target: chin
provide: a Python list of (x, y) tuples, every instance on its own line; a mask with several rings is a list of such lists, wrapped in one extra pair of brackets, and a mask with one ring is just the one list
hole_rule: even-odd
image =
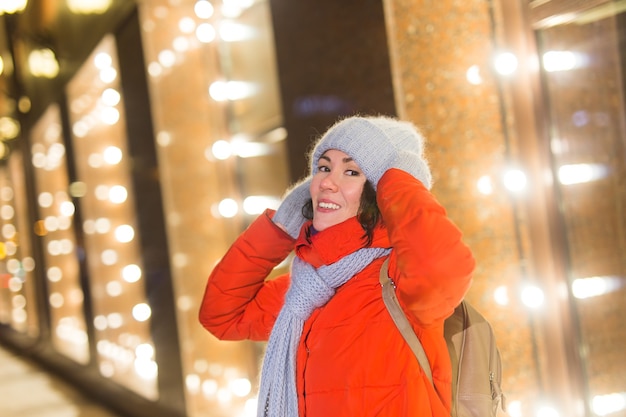
[(345, 217), (344, 219), (340, 219), (336, 221), (325, 221), (315, 222), (315, 220), (314, 219), (312, 226), (313, 224), (314, 229), (318, 231), (322, 231), (329, 228), (341, 223), (347, 220)]
[(324, 221), (317, 222), (313, 221), (313, 225), (314, 229), (318, 231), (322, 231), (337, 224), (336, 222), (332, 222)]
[(322, 231), (329, 227), (327, 224), (321, 224), (321, 225), (314, 222), (313, 221), (312, 225), (315, 230), (319, 232), (320, 231)]

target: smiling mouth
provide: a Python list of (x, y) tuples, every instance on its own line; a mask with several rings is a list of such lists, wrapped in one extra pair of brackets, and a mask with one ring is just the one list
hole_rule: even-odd
[(340, 208), (340, 206), (336, 204), (332, 203), (324, 202), (320, 202), (318, 205), (318, 207), (325, 209), (331, 209), (336, 210)]

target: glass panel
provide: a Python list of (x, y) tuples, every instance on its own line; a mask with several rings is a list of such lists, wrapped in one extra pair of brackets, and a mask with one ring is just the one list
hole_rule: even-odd
[(151, 306), (147, 303), (142, 274), (143, 266), (140, 251), (140, 238), (136, 225), (135, 204), (130, 172), (132, 164), (127, 152), (126, 124), (120, 85), (115, 39), (110, 35), (102, 40), (68, 85), (67, 92), (70, 114), (71, 136), (78, 180), (71, 186), (72, 196), (79, 198), (89, 281), (93, 307), (95, 334), (99, 368), (102, 374), (152, 400), (157, 397), (157, 368), (150, 331)]
[(287, 162), (273, 46), (273, 36), (268, 1), (252, 1), (214, 2), (189, 0), (174, 2), (162, 0), (143, 0), (140, 9), (142, 29), (158, 150), (160, 177), (162, 182), (172, 269), (176, 299), (178, 324), (189, 416), (235, 416), (254, 415), (257, 378), (263, 345), (250, 342), (219, 342), (199, 325), (197, 315), (207, 276), (238, 234), (266, 207), (274, 207), (288, 184)]
[(62, 136), (62, 129), (59, 107), (53, 104), (44, 114), (34, 127), (31, 134), (31, 147), (32, 163), (34, 167), (36, 196), (40, 216), (35, 225), (35, 232), (41, 237), (44, 256), (44, 265), (48, 288), (48, 301), (52, 332), (51, 336), (54, 347), (61, 353), (80, 363), (86, 364), (89, 360), (89, 347), (84, 315), (84, 295), (80, 280), (79, 262), (76, 250), (75, 232), (73, 222), (75, 207), (68, 192), (69, 183), (65, 148)]
[(597, 415), (626, 416), (626, 363), (623, 359), (623, 348), (626, 344), (626, 329), (622, 320), (626, 313), (626, 160), (624, 139), (626, 135), (623, 81), (624, 45), (619, 43), (623, 35), (623, 17), (612, 16), (617, 9), (608, 4), (579, 14), (568, 24), (546, 28), (537, 32), (543, 61), (544, 79), (549, 102), (552, 158), (560, 196), (560, 206), (565, 224), (570, 264), (569, 275), (584, 344), (582, 353), (588, 378), (589, 406)]
[(11, 153), (8, 163), (0, 169), (0, 228), (1, 232), (0, 243), (0, 322), (8, 324), (15, 330), (35, 338), (39, 333), (34, 274), (35, 263), (32, 253), (30, 236), (31, 232), (27, 216), (28, 210), (25, 193), (25, 186), (22, 154), (16, 150)]

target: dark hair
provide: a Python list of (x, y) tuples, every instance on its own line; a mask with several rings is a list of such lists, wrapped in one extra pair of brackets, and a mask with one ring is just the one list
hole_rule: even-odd
[[(381, 214), (376, 202), (376, 192), (372, 185), (369, 181), (366, 181), (364, 185), (360, 200), (360, 205), (357, 214), (357, 218), (365, 232), (362, 238), (366, 240), (366, 246), (372, 245), (374, 227), (375, 228), (381, 219)], [(313, 206), (312, 201), (310, 198), (302, 208), (302, 215), (309, 220), (313, 220)]]

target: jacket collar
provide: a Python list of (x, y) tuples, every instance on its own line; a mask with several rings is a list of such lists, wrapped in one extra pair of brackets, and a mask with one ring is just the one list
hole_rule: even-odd
[[(317, 268), (323, 265), (329, 265), (365, 246), (366, 241), (365, 232), (355, 216), (343, 222), (316, 233), (307, 238), (307, 231), (312, 227), (310, 221), (303, 227), (300, 235), (296, 242), (295, 252), (302, 259)], [(380, 225), (375, 228), (371, 247), (390, 247), (387, 231), (384, 226)]]

